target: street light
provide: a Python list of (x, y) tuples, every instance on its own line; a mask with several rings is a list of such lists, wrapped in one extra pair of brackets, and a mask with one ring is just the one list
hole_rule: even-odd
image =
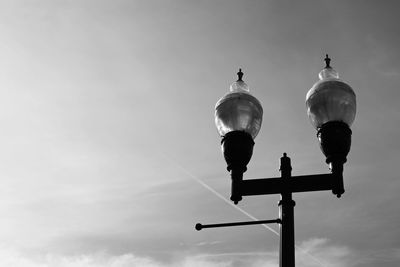
[(243, 72), (239, 69), (238, 80), (231, 85), (230, 92), (223, 97), (217, 102), (215, 110), (215, 122), (221, 138), (222, 151), (227, 164), (227, 168), (231, 175), (232, 182), (230, 199), (237, 205), (243, 196), (273, 194), (281, 194), (281, 199), (279, 203), (280, 210), (278, 219), (247, 222), (242, 222), (202, 225), (198, 223), (195, 228), (199, 230), (208, 228), (255, 224), (280, 223), (280, 267), (295, 267), (294, 234), (294, 209), (295, 203), (292, 198), (292, 193), (313, 191), (330, 190), (339, 198), (344, 192), (343, 179), (343, 165), (350, 150), (351, 142), (351, 132), (350, 127), (354, 120), (356, 112), (356, 97), (352, 88), (346, 83), (339, 79), (338, 73), (329, 65), (331, 60), (326, 54), (325, 67), (319, 74), (320, 81), (316, 82), (306, 95), (306, 101), (307, 113), (311, 123), (316, 129), (321, 149), (331, 170), (330, 174), (320, 174), (297, 176), (291, 177), (291, 165), (290, 158), (284, 153), (280, 163), (281, 177), (244, 180), (243, 175), (252, 156), (254, 141), (261, 127), (263, 110), (259, 101), (249, 93), (249, 88), (243, 80)]
[(248, 85), (242, 80), (243, 74), (240, 68), (238, 74), (238, 80), (230, 86), (230, 92), (220, 99), (216, 104), (215, 117), (215, 121), (218, 131), (222, 138), (221, 142), (223, 154), (227, 164), (227, 170), (231, 171), (232, 183), (232, 192), (231, 199), (236, 204), (243, 198), (236, 193), (237, 191), (236, 187), (243, 177), (243, 173), (247, 170), (247, 165), (252, 157), (254, 142), (253, 140), (257, 135), (261, 127), (263, 111), (261, 104), (255, 97), (250, 94)]
[[(349, 153), (351, 144), (351, 132), (350, 127), (355, 118), (356, 110), (356, 97), (352, 88), (346, 83), (340, 80), (338, 74), (330, 65), (331, 60), (327, 54), (325, 60), (326, 66), (319, 74), (319, 79), (307, 93), (306, 98), (307, 113), (311, 123), (317, 130), (317, 134), (320, 144), (321, 149), (326, 157), (326, 161), (330, 166), (331, 172), (343, 173), (343, 165), (346, 161), (347, 154)], [(342, 177), (331, 191), (339, 197), (344, 193), (343, 179)]]

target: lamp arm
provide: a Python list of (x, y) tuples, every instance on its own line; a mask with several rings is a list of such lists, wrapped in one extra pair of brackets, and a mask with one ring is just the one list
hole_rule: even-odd
[(269, 178), (253, 179), (237, 181), (240, 184), (235, 187), (234, 193), (236, 197), (239, 196), (265, 195), (274, 194), (280, 194), (286, 192), (296, 193), (303, 192), (316, 191), (333, 190), (338, 187), (337, 183), (338, 177), (343, 181), (342, 173), (334, 171), (336, 172), (328, 174), (305, 175), (299, 176), (294, 176), (289, 179), (282, 179), (281, 177), (273, 178)]

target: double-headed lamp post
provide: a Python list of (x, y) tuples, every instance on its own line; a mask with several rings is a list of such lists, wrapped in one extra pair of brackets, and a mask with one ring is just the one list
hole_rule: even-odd
[(255, 224), (280, 223), (280, 267), (295, 267), (294, 226), (294, 209), (295, 203), (292, 199), (292, 193), (313, 191), (330, 190), (339, 198), (344, 192), (343, 177), (343, 167), (351, 145), (351, 132), (350, 127), (354, 120), (356, 112), (356, 97), (354, 92), (348, 84), (339, 79), (338, 73), (330, 65), (330, 58), (326, 55), (325, 62), (326, 66), (319, 74), (319, 79), (308, 92), (306, 96), (307, 113), (312, 125), (316, 128), (321, 150), (326, 157), (326, 161), (332, 173), (297, 176), (291, 176), (291, 165), (290, 158), (284, 153), (280, 161), (281, 177), (243, 180), (243, 175), (252, 156), (254, 141), (261, 127), (263, 110), (259, 101), (249, 93), (249, 88), (243, 80), (243, 73), (239, 69), (238, 80), (231, 85), (230, 92), (223, 97), (217, 102), (215, 110), (215, 121), (218, 131), (222, 138), (222, 151), (227, 164), (227, 169), (231, 175), (231, 199), (236, 205), (244, 196), (274, 194), (281, 194), (279, 218), (274, 220), (269, 220), (202, 225), (197, 223), (195, 229)]

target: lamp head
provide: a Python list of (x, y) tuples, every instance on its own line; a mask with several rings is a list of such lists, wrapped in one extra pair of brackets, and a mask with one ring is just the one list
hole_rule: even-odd
[(257, 135), (261, 127), (263, 111), (261, 104), (256, 98), (249, 93), (249, 86), (242, 80), (243, 74), (240, 68), (238, 74), (238, 80), (230, 85), (230, 91), (216, 103), (215, 112), (215, 123), (218, 131), (222, 139), (222, 150), (228, 165), (228, 170), (237, 169), (242, 171), (246, 171), (246, 167), (251, 158), (254, 144), (254, 139)]
[(320, 142), (321, 148), (326, 157), (327, 164), (335, 160), (339, 160), (346, 163), (346, 157), (350, 149), (351, 141), (351, 132), (350, 127), (355, 118), (356, 110), (356, 96), (352, 88), (346, 83), (339, 79), (339, 75), (330, 65), (331, 60), (327, 54), (325, 60), (326, 66), (319, 74), (319, 79), (308, 92), (306, 96), (306, 101), (307, 113), (311, 123), (318, 131), (317, 135)]
[(352, 88), (346, 83), (339, 79), (339, 75), (330, 65), (331, 60), (327, 55), (325, 59), (326, 65), (324, 69), (319, 74), (319, 79), (307, 93), (306, 98), (307, 113), (311, 123), (317, 130), (322, 127), (323, 124), (333, 121), (338, 121), (346, 123), (350, 127), (355, 119), (356, 109), (356, 96)]
[(355, 118), (356, 112), (356, 96), (352, 88), (346, 83), (339, 79), (339, 75), (330, 65), (331, 60), (327, 54), (325, 60), (326, 66), (319, 74), (319, 79), (308, 92), (306, 96), (306, 101), (307, 113), (311, 123), (317, 129), (317, 136), (320, 143), (320, 148), (326, 157), (326, 161), (329, 165), (334, 178), (333, 187), (333, 193), (339, 197), (344, 192), (343, 179), (343, 165), (347, 160), (347, 156), (350, 150), (351, 144), (351, 136), (352, 132), (350, 127)]

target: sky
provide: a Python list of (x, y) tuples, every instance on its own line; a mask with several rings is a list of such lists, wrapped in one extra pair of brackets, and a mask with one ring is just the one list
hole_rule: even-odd
[(294, 194), (295, 206), (296, 260), (298, 267), (347, 267), (400, 266), (399, 164), (400, 84), (400, 33), (397, 1), (329, 1), (147, 0), (85, 0), (81, 1), (43, 0), (0, 0), (0, 266), (17, 267), (197, 267), (261, 267), (278, 266), (279, 235), (277, 225), (210, 229), (195, 231), (195, 223), (214, 223), (277, 218), (279, 195), (247, 197), (236, 207), (229, 203), (230, 179), (220, 149), (220, 139), (214, 124), (214, 104), (226, 93), (241, 67), (251, 93), (259, 99), (264, 109), (263, 125), (255, 141), (254, 153), (244, 179), (279, 177), (279, 159), (285, 151), (292, 160), (293, 175), (329, 173), (305, 109), (305, 94), (318, 79), (326, 52), (332, 58), (331, 64), (357, 94), (357, 114), (352, 129), (352, 146), (344, 172), (345, 193), (339, 200), (329, 191)]

